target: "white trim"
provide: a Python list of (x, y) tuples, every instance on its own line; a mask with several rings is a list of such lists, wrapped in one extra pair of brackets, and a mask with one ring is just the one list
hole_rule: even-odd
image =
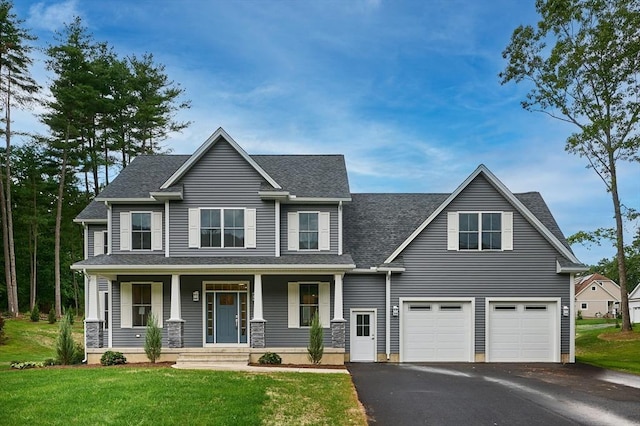
[(294, 195), (290, 195), (288, 200), (290, 204), (321, 204), (332, 203), (347, 202), (352, 201), (352, 197), (344, 198), (332, 198), (310, 197), (297, 197)]
[(96, 275), (90, 275), (88, 282), (88, 303), (87, 308), (86, 317), (85, 321), (93, 322), (100, 321), (99, 306), (100, 306), (98, 286), (98, 280)]
[(253, 294), (254, 314), (252, 320), (260, 321), (264, 321), (263, 312), (263, 294), (262, 279), (262, 275), (258, 274), (254, 274), (254, 289)]
[(165, 201), (165, 207), (164, 212), (165, 216), (164, 220), (165, 224), (165, 257), (170, 257), (170, 219), (169, 221), (170, 215), (170, 203), (167, 199), (167, 201)]
[[(448, 250), (453, 251), (469, 252), (488, 251), (509, 251), (513, 250), (513, 212), (509, 211), (479, 210), (460, 210), (447, 212), (448, 246)], [(499, 249), (483, 249), (482, 245), (483, 241), (482, 237), (484, 232), (496, 232), (494, 231), (485, 231), (482, 226), (484, 214), (500, 214), (500, 220), (501, 224), (500, 233), (500, 240), (501, 244)], [(460, 214), (473, 215), (477, 215), (478, 223), (478, 231), (461, 231), (470, 234), (477, 233), (478, 241), (478, 249), (461, 249), (459, 246), (459, 237), (461, 233), (459, 224)]]
[(82, 225), (89, 224), (105, 224), (107, 223), (107, 219), (79, 219), (75, 218), (71, 221), (74, 223), (78, 223)]
[(82, 225), (83, 229), (83, 242), (84, 254), (84, 258), (86, 261), (89, 257), (89, 238), (88, 233), (89, 233), (87, 225), (83, 223)]
[(122, 197), (112, 198), (96, 197), (93, 201), (103, 202), (111, 204), (125, 204), (138, 203), (159, 204), (158, 200), (150, 197), (131, 197), (133, 198)]
[(171, 277), (170, 304), (170, 316), (169, 321), (182, 321), (181, 308), (181, 289), (180, 276), (176, 274), (172, 274)]
[[(252, 312), (251, 307), (251, 302), (250, 281), (244, 280), (207, 280), (202, 282), (200, 300), (199, 302), (202, 308), (202, 347), (220, 347), (243, 348), (250, 347), (251, 340), (250, 325)], [(217, 293), (225, 293), (246, 294), (247, 300), (246, 326), (247, 338), (247, 343), (207, 343), (206, 340), (206, 327), (207, 329), (206, 318), (207, 313), (206, 306), (206, 293), (214, 294), (214, 304), (213, 308), (214, 322), (213, 328), (214, 338), (214, 342), (217, 342), (217, 331), (215, 319), (216, 312), (215, 307), (217, 300)], [(242, 284), (246, 285), (246, 291), (236, 290), (206, 290), (206, 284)], [(240, 340), (240, 332), (241, 328), (240, 323), (241, 319), (239, 317), (238, 336), (238, 340)], [(238, 308), (238, 313), (240, 310), (240, 301), (238, 298), (237, 302)]]
[(222, 138), (226, 140), (268, 183), (273, 187), (277, 189), (282, 189), (280, 185), (259, 166), (231, 137), (221, 126), (195, 151), (183, 165), (170, 176), (168, 180), (161, 185), (160, 189), (166, 189), (173, 185), (214, 145)]
[(109, 299), (108, 297), (109, 311), (108, 337), (108, 346), (109, 348), (113, 347), (113, 284), (111, 280), (107, 280)]
[(338, 255), (342, 255), (343, 253), (343, 203), (341, 200), (338, 205)]
[(468, 362), (474, 362), (475, 358), (475, 314), (476, 310), (475, 303), (475, 297), (399, 297), (399, 354), (400, 362), (404, 362), (403, 339), (403, 332), (404, 304), (414, 302), (433, 302), (437, 303), (446, 302), (455, 302), (470, 303), (471, 308), (470, 317), (470, 350)]
[(159, 201), (163, 200), (167, 201), (172, 200), (183, 200), (183, 193), (181, 192), (172, 192), (152, 191), (149, 193), (151, 197)]
[(561, 266), (559, 261), (556, 261), (556, 272), (559, 273), (577, 273), (587, 271), (589, 268), (585, 265), (583, 265), (578, 262), (577, 262), (580, 266), (575, 265), (569, 266)]
[[(575, 345), (576, 323), (575, 321), (576, 317), (575, 307), (575, 303), (571, 303), (576, 300), (575, 289), (575, 278), (574, 274), (569, 274), (569, 288), (570, 286), (569, 304), (570, 314), (568, 320), (569, 320), (570, 328), (569, 345), (570, 343), (569, 360), (570, 364), (575, 362)], [(562, 320), (562, 312), (560, 312), (560, 324)], [(561, 346), (561, 340), (560, 343)]]
[(391, 302), (391, 271), (388, 271), (385, 277), (385, 351), (387, 362), (390, 358), (391, 346), (390, 340), (391, 324), (391, 309), (392, 311)]
[[(371, 362), (377, 362), (377, 341), (378, 337), (377, 328), (377, 308), (351, 308), (349, 312), (350, 324), (350, 353), (353, 353), (353, 349), (355, 345), (354, 342), (356, 335), (356, 327), (357, 327), (355, 315), (360, 314), (372, 314), (372, 321), (370, 324), (370, 328), (373, 338), (373, 356)], [(370, 362), (367, 360), (353, 360), (350, 356), (350, 362)]]
[(107, 210), (107, 221), (108, 243), (108, 253), (106, 254), (112, 254), (113, 250), (112, 242), (113, 240), (113, 235), (112, 231), (113, 227), (112, 222), (112, 208), (110, 204), (106, 204)]
[(275, 257), (280, 257), (281, 247), (280, 224), (280, 201), (276, 199), (274, 210), (275, 210), (274, 214), (275, 230)]
[[(490, 343), (489, 334), (491, 325), (489, 317), (490, 315), (490, 307), (491, 303), (502, 302), (525, 303), (556, 303), (555, 316), (556, 323), (554, 329), (555, 336), (553, 336), (554, 346), (553, 350), (554, 356), (553, 362), (561, 362), (561, 327), (562, 309), (560, 297), (485, 297), (485, 362), (492, 362), (490, 358)], [(571, 317), (568, 319), (575, 324), (575, 319)]]
[(562, 254), (573, 263), (580, 264), (580, 262), (570, 250), (566, 247), (516, 198), (506, 186), (493, 175), (486, 166), (481, 164), (432, 214), (383, 262), (390, 263), (397, 258), (400, 253), (457, 197), (478, 175), (483, 174), (487, 179), (533, 226)]
[(336, 272), (349, 271), (355, 268), (355, 264), (271, 264), (267, 265), (263, 264), (229, 265), (212, 264), (208, 265), (204, 264), (200, 265), (138, 265), (123, 264), (119, 265), (71, 265), (71, 270), (85, 270), (91, 273), (112, 275), (113, 274), (121, 274), (123, 270), (132, 274), (152, 274), (156, 271), (189, 271), (193, 273), (200, 272), (207, 274), (212, 270), (232, 273), (259, 270), (289, 272), (293, 273), (304, 270), (305, 272), (314, 271), (334, 271)]

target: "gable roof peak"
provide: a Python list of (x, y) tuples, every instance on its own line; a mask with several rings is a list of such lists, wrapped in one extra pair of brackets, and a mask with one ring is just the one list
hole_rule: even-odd
[(255, 160), (220, 126), (191, 156), (183, 165), (179, 168), (161, 185), (160, 189), (166, 189), (177, 183), (192, 166), (215, 144), (222, 139), (231, 145), (243, 158), (248, 163), (274, 188), (281, 189), (281, 187)]

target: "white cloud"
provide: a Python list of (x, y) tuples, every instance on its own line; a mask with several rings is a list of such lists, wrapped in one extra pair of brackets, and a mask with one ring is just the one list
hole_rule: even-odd
[(81, 15), (77, 9), (77, 0), (69, 0), (58, 3), (53, 3), (48, 5), (44, 2), (36, 3), (29, 8), (29, 15), (26, 21), (29, 26), (36, 28), (52, 31), (60, 30), (65, 23), (70, 23), (74, 17)]

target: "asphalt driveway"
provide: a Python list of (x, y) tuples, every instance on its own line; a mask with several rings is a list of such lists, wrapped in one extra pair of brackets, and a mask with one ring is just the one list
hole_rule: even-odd
[(370, 424), (383, 425), (562, 425), (640, 425), (640, 377), (608, 371), (585, 365), (537, 364), (356, 364), (348, 364), (360, 400), (366, 409)]

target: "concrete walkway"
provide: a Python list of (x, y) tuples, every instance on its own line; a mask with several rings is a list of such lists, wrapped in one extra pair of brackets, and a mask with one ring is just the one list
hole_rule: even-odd
[(237, 371), (261, 373), (282, 372), (313, 373), (340, 374), (350, 374), (347, 369), (319, 368), (307, 367), (309, 368), (299, 367), (263, 367), (250, 365), (238, 364), (211, 363), (209, 364), (192, 364), (185, 366), (172, 365), (172, 368), (181, 369), (204, 370)]

